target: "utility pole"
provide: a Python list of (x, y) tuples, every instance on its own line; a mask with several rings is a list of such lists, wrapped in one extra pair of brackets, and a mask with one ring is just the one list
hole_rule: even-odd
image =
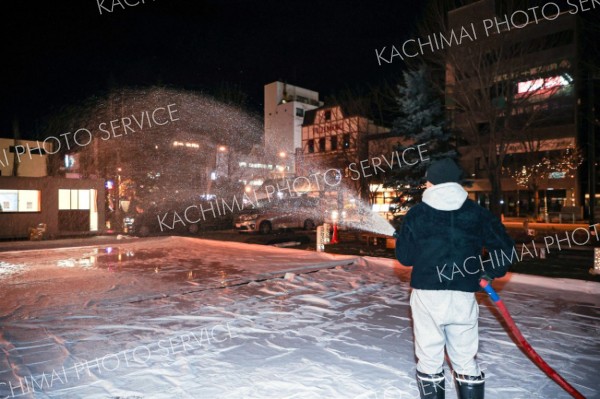
[(596, 121), (595, 114), (594, 93), (595, 87), (595, 77), (593, 71), (590, 70), (589, 74), (588, 91), (589, 112), (588, 117), (588, 154), (589, 198), (589, 224), (594, 226), (596, 218), (595, 212), (596, 198), (596, 183), (597, 179), (596, 172), (597, 168), (596, 166), (597, 158), (596, 160), (595, 125)]

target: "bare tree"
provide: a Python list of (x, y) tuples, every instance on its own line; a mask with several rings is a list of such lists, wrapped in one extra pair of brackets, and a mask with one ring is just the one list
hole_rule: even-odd
[[(490, 187), (490, 209), (500, 215), (501, 205), (503, 167), (510, 144), (520, 141), (524, 133), (538, 128), (557, 118), (557, 110), (564, 111), (569, 94), (565, 94), (572, 82), (556, 82), (557, 76), (568, 76), (573, 67), (565, 54), (539, 61), (540, 52), (566, 43), (572, 39), (572, 31), (564, 31), (549, 35), (541, 34), (546, 24), (555, 22), (542, 21), (529, 29), (533, 29), (534, 35), (523, 34), (523, 30), (509, 30), (496, 26), (483, 32), (482, 18), (493, 18), (493, 10), (480, 10), (467, 17), (447, 13), (456, 2), (440, 0), (428, 10), (426, 21), (421, 30), (422, 34), (433, 35), (441, 42), (440, 33), (447, 38), (460, 33), (462, 28), (473, 22), (476, 26), (469, 37), (451, 41), (451, 45), (424, 54), (423, 60), (439, 72), (444, 71), (445, 78), (438, 88), (446, 94), (446, 104), (452, 127), (462, 144), (462, 152), (481, 159)], [(528, 9), (518, 1), (502, 3), (502, 12), (509, 13), (518, 9)], [(566, 88), (558, 87), (565, 83)]]
[(536, 220), (539, 216), (540, 204), (539, 190), (543, 182), (551, 178), (555, 174), (559, 174), (555, 178), (573, 177), (573, 174), (583, 161), (583, 152), (576, 148), (570, 148), (559, 150), (544, 151), (541, 140), (525, 142), (524, 152), (515, 154), (521, 156), (507, 162), (503, 170), (504, 175), (514, 180), (517, 185), (528, 189), (534, 192), (534, 213)]

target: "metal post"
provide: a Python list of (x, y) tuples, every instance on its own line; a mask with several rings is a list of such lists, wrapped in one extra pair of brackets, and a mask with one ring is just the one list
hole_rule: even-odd
[(548, 191), (546, 188), (544, 198), (544, 219), (545, 223), (547, 223), (549, 222), (548, 213), (548, 201), (547, 203), (548, 198), (547, 191)]
[(322, 225), (317, 227), (316, 236), (316, 251), (319, 252), (323, 252), (325, 248), (324, 245), (324, 228)]
[(331, 240), (331, 236), (330, 232), (331, 226), (329, 223), (324, 223), (323, 226), (323, 244), (330, 244)]

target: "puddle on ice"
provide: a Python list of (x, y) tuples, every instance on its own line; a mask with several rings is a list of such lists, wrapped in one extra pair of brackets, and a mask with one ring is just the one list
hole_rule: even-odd
[(93, 250), (78, 259), (62, 259), (57, 262), (57, 267), (68, 268), (73, 268), (77, 267), (85, 269), (92, 268), (104, 270), (115, 273), (126, 272), (155, 276), (168, 281), (198, 281), (215, 280), (226, 281), (242, 274), (243, 270), (218, 261), (210, 261), (201, 258), (185, 256), (178, 257), (168, 253), (164, 250), (157, 250), (149, 249), (135, 250), (117, 247), (106, 247)]

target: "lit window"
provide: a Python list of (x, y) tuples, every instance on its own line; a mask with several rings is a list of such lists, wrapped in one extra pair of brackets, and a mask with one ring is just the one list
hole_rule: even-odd
[(91, 204), (95, 197), (94, 190), (90, 190), (86, 189), (80, 190), (60, 189), (58, 190), (59, 202), (59, 210), (89, 210), (95, 207), (95, 204)]
[(200, 147), (198, 143), (188, 142), (184, 142), (174, 141), (173, 144), (174, 147), (180, 147), (193, 148), (197, 149)]
[(41, 212), (41, 192), (38, 190), (0, 190), (0, 212)]
[(66, 170), (67, 169), (69, 169), (73, 167), (75, 163), (75, 160), (73, 155), (65, 155), (64, 160)]

